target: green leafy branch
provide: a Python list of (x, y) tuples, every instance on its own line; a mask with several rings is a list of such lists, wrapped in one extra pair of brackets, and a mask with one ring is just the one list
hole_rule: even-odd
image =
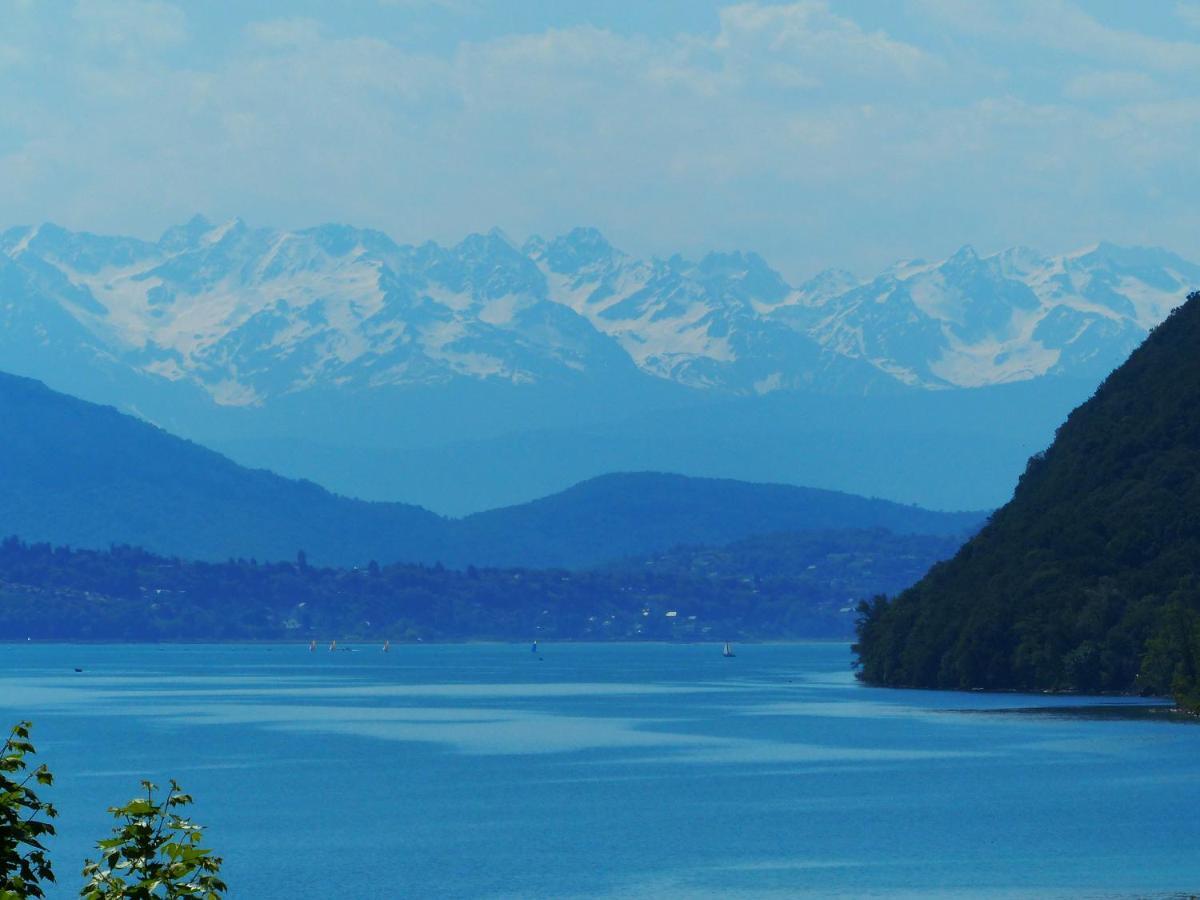
[(218, 874), (223, 861), (202, 845), (203, 829), (178, 811), (194, 801), (173, 779), (166, 795), (160, 802), (155, 796), (159, 786), (142, 780), (145, 796), (136, 797), (126, 804), (109, 810), (118, 821), (113, 837), (97, 843), (102, 857), (97, 861), (88, 860), (82, 874), (90, 880), (80, 892), (84, 900), (150, 900), (154, 898), (201, 898), (205, 900), (219, 900), (227, 887)]
[(30, 739), (31, 722), (23, 721), (14, 726), (0, 751), (0, 900), (21, 900), (45, 897), (40, 882), (54, 882), (54, 873), (43, 842), (43, 838), (55, 835), (55, 829), (49, 820), (58, 816), (54, 806), (39, 799), (34, 786), (50, 786), (53, 782), (53, 776), (45, 765), (30, 769), (29, 757), (37, 753)]

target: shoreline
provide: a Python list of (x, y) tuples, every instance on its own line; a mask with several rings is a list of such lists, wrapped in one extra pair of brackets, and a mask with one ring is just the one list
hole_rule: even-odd
[[(292, 646), (307, 649), (309, 640), (153, 640), (69, 639), (65, 640), (0, 638), (0, 648), (12, 646), (156, 646), (167, 647), (208, 646)], [(699, 640), (647, 640), (625, 639), (602, 640), (538, 639), (538, 643), (548, 646), (579, 645), (601, 646), (614, 645), (698, 646), (723, 644), (725, 639)], [(472, 645), (527, 646), (533, 642), (533, 638), (516, 640), (479, 638), (475, 639), (468, 638), (457, 640), (401, 640), (388, 639), (392, 648), (407, 648), (425, 646), (463, 646)], [(739, 646), (796, 645), (851, 645), (853, 639), (825, 638), (795, 638), (791, 639), (737, 639), (730, 642)], [(363, 639), (322, 638), (317, 640), (317, 649), (323, 649), (332, 639), (343, 647), (379, 646), (385, 638)]]
[[(1149, 701), (1164, 701), (1160, 703), (1148, 702), (1144, 708), (1165, 709), (1165, 702), (1173, 702), (1174, 698), (1168, 695), (1141, 694), (1130, 691), (1124, 692), (1096, 692), (1088, 693), (1068, 690), (1042, 689), (1025, 690), (1018, 688), (944, 688), (917, 686), (881, 684), (860, 679), (856, 674), (855, 681), (865, 687), (888, 690), (900, 690), (945, 693), (968, 694), (1080, 697), (1138, 699)], [(1174, 705), (1168, 708), (1174, 714), (1200, 721), (1200, 712)], [(1138, 708), (1133, 704), (1124, 704), (1128, 708)], [(1032, 710), (1040, 711), (1045, 708), (1033, 707)]]

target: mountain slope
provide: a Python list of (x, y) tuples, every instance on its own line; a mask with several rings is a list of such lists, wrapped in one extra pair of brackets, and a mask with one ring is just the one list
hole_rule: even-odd
[[(640, 263), (608, 249), (607, 286), (621, 281), (641, 311), (633, 348), (574, 307), (545, 262), (570, 255), (561, 245), (603, 240), (589, 233), (558, 239), (542, 254), (526, 255), (497, 231), (469, 236), (454, 247), (397, 245), (380, 232), (333, 225), (291, 232), (249, 227), (238, 219), (217, 227), (199, 217), (151, 242), (72, 233), (52, 225), (11, 230), (0, 237), (0, 249), (11, 268), (41, 276), (13, 295), (38, 295), (53, 315), (65, 314), (89, 335), (92, 348), (137, 371), (201, 385), (219, 405), (259, 406), (286, 395), (336, 386), (342, 393), (440, 385), (466, 379), (522, 385), (660, 379), (686, 386), (760, 392), (785, 386), (784, 382), (760, 383), (762, 362), (776, 356), (803, 382), (815, 381), (814, 360), (856, 382), (888, 381), (868, 366), (822, 350), (808, 337), (757, 317), (742, 282), (746, 266), (769, 271), (758, 258)], [(781, 347), (773, 353), (752, 332), (766, 329)], [(576, 281), (588, 277), (595, 265), (573, 275)]]
[[(1049, 256), (1020, 248), (986, 256), (967, 248), (942, 261), (904, 261), (867, 280), (834, 269), (793, 285), (751, 251), (646, 259), (622, 252), (592, 228), (516, 245), (500, 232), (470, 235), (454, 245), (396, 243), (380, 232), (337, 224), (286, 231), (196, 218), (151, 240), (88, 234), (46, 224), (0, 232), (0, 370), (42, 380), (54, 389), (120, 409), (249, 464), (303, 477), (368, 500), (416, 502), (456, 516), (540, 496), (607, 471), (651, 469), (826, 487), (945, 508), (991, 506), (1007, 495), (1030, 449), (1049, 435), (1008, 412), (1022, 385), (1042, 385), (1050, 396), (1075, 381), (1090, 391), (1200, 279), (1200, 267), (1164, 250), (1099, 245), (1087, 251)], [(916, 409), (907, 441), (863, 441), (874, 409), (892, 399)], [(779, 452), (726, 425), (724, 409), (740, 403), (791, 448), (801, 439), (804, 453)], [(847, 414), (820, 434), (801, 421), (814, 410)], [(973, 478), (941, 477), (958, 457), (977, 460)], [(956, 394), (945, 415), (913, 395)], [(451, 457), (462, 462), (453, 472), (424, 476)], [(982, 431), (969, 423), (977, 406), (992, 419)], [(546, 432), (561, 453), (537, 446)], [(1052, 411), (1057, 422), (1071, 407), (1059, 402)]]
[(487, 564), (519, 558), (536, 567), (578, 567), (639, 553), (666, 550), (681, 543), (724, 544), (749, 536), (783, 532), (884, 528), (895, 532), (966, 536), (981, 522), (980, 513), (941, 513), (836, 492), (774, 484), (755, 484), (725, 479), (703, 479), (656, 473), (622, 473), (595, 478), (549, 497), (518, 506), (479, 513), (458, 521), (455, 532), (458, 553)]
[(642, 371), (691, 387), (754, 394), (800, 389), (852, 393), (893, 388), (892, 379), (861, 362), (823, 347), (806, 334), (762, 313), (778, 305), (794, 301), (793, 289), (755, 253), (710, 253), (695, 263), (676, 256), (666, 260), (637, 260), (611, 246), (596, 230), (579, 228), (549, 242), (534, 238), (524, 249), (545, 275), (549, 296), (585, 317), (600, 332), (611, 337)]
[(888, 527), (904, 532), (959, 533), (978, 521), (979, 515), (937, 513), (891, 503), (784, 486), (715, 482), (649, 474), (597, 479), (558, 496), (459, 520), (445, 519), (417, 506), (394, 503), (371, 503), (337, 496), (310, 482), (288, 480), (266, 471), (245, 469), (218, 454), (121, 413), (54, 392), (31, 380), (0, 374), (0, 419), (5, 433), (0, 445), (0, 532), (32, 540), (101, 548), (113, 543), (135, 544), (160, 553), (210, 560), (234, 557), (289, 560), (302, 548), (314, 562), (353, 565), (376, 561), (529, 566), (539, 565), (586, 566), (634, 553), (654, 552), (679, 544), (731, 541), (767, 531)]
[(489, 438), (393, 449), (353, 447), (338, 443), (342, 435), (325, 428), (297, 440), (220, 439), (213, 446), (243, 463), (314, 481), (350, 496), (411, 501), (450, 515), (466, 515), (487, 509), (524, 503), (609, 472), (668, 471), (690, 476), (809, 486), (940, 509), (991, 509), (1006, 501), (1029, 455), (1046, 446), (1066, 414), (1091, 394), (1095, 384), (1058, 377), (970, 390), (910, 391), (894, 396), (830, 397), (805, 393), (780, 393), (628, 415), (612, 422), (509, 431)]
[(418, 507), (351, 500), (333, 495), (311, 482), (291, 481), (265, 471), (244, 469), (218, 454), (113, 410), (53, 392), (37, 382), (0, 374), (0, 417), (5, 433), (0, 445), (0, 530), (30, 539), (100, 548), (114, 542), (141, 545), (168, 554), (209, 559), (256, 556), (266, 559), (291, 559), (303, 547), (322, 560), (364, 561), (374, 557), (389, 559), (403, 553), (415, 559), (435, 556), (441, 518)]
[(934, 568), (925, 579), (890, 603), (876, 601), (864, 613), (858, 649), (864, 679), (875, 683), (931, 687), (1173, 691), (1192, 707), (1200, 705), (1200, 431), (1200, 292), (1170, 316), (1088, 402), (1072, 413), (1045, 454), (1033, 457), (1012, 499), (952, 561)]
[(1200, 267), (1160, 249), (1125, 248), (1103, 243), (1085, 251), (1048, 258), (1022, 247), (983, 257), (967, 246), (940, 263), (916, 261), (897, 264), (873, 280), (815, 306), (781, 307), (776, 311), (824, 345), (852, 357), (864, 359), (905, 383), (929, 387), (972, 387), (1057, 375), (1101, 378), (1126, 358), (1150, 329), (1183, 300), (1190, 285), (1200, 282)]
[(48, 377), (65, 347), (90, 364), (197, 386), (220, 406), (261, 407), (285, 397), (332, 389), (344, 395), (480, 381), (519, 386), (592, 383), (620, 384), (636, 393), (655, 380), (702, 392), (752, 395), (800, 389), (851, 395), (908, 385), (972, 387), (1057, 374), (1102, 378), (1181, 299), (1200, 268), (1164, 250), (1100, 246), (1073, 254), (1045, 256), (1020, 248), (981, 258), (968, 246), (942, 262), (904, 261), (865, 283), (833, 271), (792, 287), (756, 253), (711, 253), (700, 259), (637, 259), (615, 248), (596, 230), (579, 228), (552, 240), (533, 238), (519, 248), (498, 231), (470, 235), (455, 246), (399, 245), (380, 232), (335, 224), (295, 231), (250, 227), (238, 219), (218, 226), (198, 217), (152, 241), (71, 232), (50, 223), (0, 234), (0, 294), (13, 334), (41, 328), (42, 342), (0, 342), (0, 367)]

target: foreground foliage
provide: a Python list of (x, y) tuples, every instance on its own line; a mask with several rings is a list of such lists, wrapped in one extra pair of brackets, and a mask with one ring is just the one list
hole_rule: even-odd
[(860, 605), (857, 651), (861, 677), (870, 682), (898, 686), (1006, 689), (1060, 689), (1090, 692), (1127, 691), (1175, 695), (1182, 706), (1200, 711), (1200, 294), (1193, 294), (1063, 425), (1049, 450), (1031, 459), (1012, 499), (951, 561), (935, 566), (925, 578), (891, 602), (881, 596)]
[[(218, 875), (223, 861), (202, 845), (203, 829), (179, 813), (193, 801), (172, 779), (168, 793), (160, 800), (156, 798), (157, 786), (143, 780), (145, 794), (109, 811), (119, 820), (112, 837), (98, 842), (101, 859), (86, 862), (82, 873), (88, 880), (79, 893), (86, 900), (179, 900), (185, 898), (220, 900), (227, 888)], [(45, 764), (30, 769), (30, 759), (36, 752), (30, 738), (31, 723), (24, 721), (14, 726), (0, 751), (0, 900), (22, 900), (45, 897), (43, 883), (56, 881), (43, 839), (56, 833), (49, 820), (57, 816), (54, 806), (39, 799), (34, 786), (51, 786), (54, 778)]]
[(48, 821), (58, 814), (52, 805), (41, 800), (34, 787), (53, 785), (53, 776), (44, 764), (31, 769), (29, 759), (36, 751), (30, 740), (30, 723), (26, 721), (13, 726), (0, 751), (0, 900), (20, 900), (45, 897), (41, 882), (52, 882), (56, 879), (42, 839), (55, 834), (55, 827)]
[(112, 838), (98, 842), (102, 859), (85, 863), (82, 875), (89, 880), (80, 893), (84, 900), (139, 900), (191, 898), (218, 900), (227, 887), (218, 875), (222, 861), (201, 845), (203, 838), (202, 828), (181, 815), (179, 811), (193, 800), (173, 779), (166, 795), (161, 801), (155, 797), (158, 786), (143, 780), (144, 795), (110, 811), (118, 821)]

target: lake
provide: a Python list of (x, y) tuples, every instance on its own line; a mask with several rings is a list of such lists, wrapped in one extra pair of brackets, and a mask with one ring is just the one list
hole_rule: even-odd
[(58, 780), (42, 794), (60, 807), (59, 835), (51, 844), (60, 883), (50, 897), (77, 896), (83, 859), (112, 826), (104, 808), (131, 798), (140, 778), (176, 779), (197, 798), (193, 813), (222, 857), (231, 898), (570, 897), (1171, 897), (1200, 888), (1200, 729), (1129, 700), (877, 690), (855, 683), (846, 644), (742, 645), (734, 659), (722, 659), (719, 645), (587, 644), (542, 646), (475, 645), (357, 646), (356, 652), (308, 651), (307, 646), (0, 646), (0, 712), (5, 720), (34, 719), (34, 742)]

